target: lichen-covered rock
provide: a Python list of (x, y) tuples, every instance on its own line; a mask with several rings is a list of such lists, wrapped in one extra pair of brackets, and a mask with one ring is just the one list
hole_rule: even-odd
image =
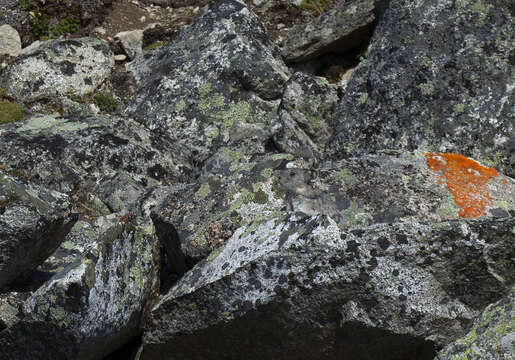
[(114, 64), (113, 55), (107, 43), (102, 40), (93, 38), (82, 38), (80, 39), (58, 40), (50, 40), (42, 43), (35, 52), (19, 58), (0, 71), (0, 87), (10, 96), (18, 101), (28, 102), (56, 97), (77, 96), (88, 94), (97, 88), (109, 75)]
[[(291, 155), (285, 154), (270, 155), (249, 162), (243, 155), (226, 148), (206, 161), (206, 170), (195, 183), (171, 187), (163, 191), (157, 206), (151, 211), (158, 235), (165, 248), (168, 257), (172, 260), (172, 270), (181, 275), (196, 262), (207, 256), (215, 249), (226, 242), (240, 226), (252, 223), (256, 226), (261, 222), (279, 215), (285, 210), (284, 192), (277, 183), (275, 172), (282, 165), (285, 159), (292, 159)], [(249, 231), (255, 230), (249, 226)]]
[[(53, 116), (35, 116), (26, 120), (0, 126), (0, 151), (2, 155), (0, 162), (5, 168), (46, 187), (70, 194), (75, 207), (84, 214), (97, 215), (126, 211), (135, 200), (152, 186), (163, 181), (174, 181), (185, 178), (187, 171), (187, 161), (180, 158), (180, 151), (175, 152), (176, 163), (171, 157), (160, 152), (154, 148), (149, 131), (133, 120), (102, 115), (88, 117), (68, 118)], [(158, 139), (163, 148), (174, 149), (174, 145)]]
[(323, 78), (310, 76), (297, 71), (285, 85), (281, 104), (278, 111), (279, 117), (278, 123), (274, 125), (274, 141), (281, 151), (300, 157), (317, 161), (321, 160), (327, 142), (332, 134), (332, 130), (329, 125), (334, 123), (334, 113), (338, 98), (336, 86), (331, 85)]
[(504, 172), (509, 176), (515, 177), (514, 122), (512, 71), (513, 53), (510, 44), (514, 42), (512, 1), (470, 1), (426, 0), (415, 2), (408, 0), (392, 0), (376, 28), (365, 58), (353, 73), (339, 107), (334, 139), (327, 146), (329, 152), (337, 159), (390, 149), (420, 149), (424, 151), (453, 152), (473, 157)]
[(0, 167), (0, 288), (19, 277), (25, 275), (43, 262), (52, 254), (62, 241), (73, 225), (77, 218), (73, 212), (70, 200), (66, 195), (32, 186), (3, 173)]
[(343, 53), (348, 50), (359, 46), (368, 39), (372, 30), (372, 25), (375, 19), (374, 10), (374, 0), (356, 0), (342, 2), (343, 4), (335, 7), (317, 17), (308, 23), (292, 27), (287, 33), (281, 44), (283, 56), (287, 62), (298, 62), (312, 59), (329, 52), (336, 52)]
[(153, 308), (144, 336), (141, 359), (158, 359), (166, 355), (179, 359), (231, 358), (236, 359), (343, 359), (432, 359), (435, 355), (434, 347), (441, 346), (461, 333), (481, 307), (502, 297), (514, 281), (510, 260), (513, 255), (512, 237), (513, 219), (438, 222), (433, 224), (413, 223), (376, 225), (352, 231), (341, 231), (335, 223), (324, 216), (297, 219), (280, 217), (263, 222), (254, 231), (248, 232), (249, 226), (240, 227), (224, 246), (194, 267)]
[(250, 160), (243, 155), (225, 148), (206, 161), (196, 183), (170, 187), (162, 191), (152, 216), (160, 239), (172, 264), (172, 270), (180, 274), (223, 244), (242, 225), (253, 224), (247, 231), (252, 231), (262, 222), (289, 212), (295, 212), (310, 215), (324, 214), (330, 217), (343, 229), (355, 229), (378, 223), (425, 221), (439, 221), (463, 218), (476, 218), (481, 216), (508, 218), (515, 212), (515, 181), (489, 168), (483, 167), (472, 159), (456, 156), (449, 158), (442, 154), (418, 154), (367, 156), (335, 162), (323, 162), (316, 171), (300, 168), (299, 161), (289, 161), (294, 157), (289, 154), (276, 154)]
[(506, 360), (515, 358), (515, 314), (513, 309), (515, 302), (515, 290), (513, 287), (510, 294), (497, 302), (488, 306), (474, 321), (471, 328), (467, 334), (448, 345), (440, 353), (434, 360), (451, 360), (458, 359), (481, 360)]
[[(159, 263), (159, 247), (151, 221), (147, 218), (123, 216), (123, 214), (113, 214), (97, 219), (96, 223), (85, 228), (83, 224), (66, 239), (74, 245), (78, 256), (62, 270), (55, 275), (30, 296), (23, 304), (23, 317), (9, 326), (0, 333), (0, 358), (35, 359), (99, 359), (140, 334), (142, 326), (150, 309), (151, 302), (159, 287), (158, 267)], [(55, 341), (48, 341), (48, 338), (62, 339), (64, 343), (59, 347), (55, 346)], [(28, 338), (26, 330), (35, 325), (35, 330)], [(26, 337), (22, 343), (19, 339), (22, 334)]]
[(7, 24), (0, 26), (0, 56), (5, 55), (13, 57), (19, 56), (21, 52), (21, 41), (18, 32), (14, 28)]
[(269, 40), (263, 27), (255, 15), (251, 13), (245, 5), (237, 1), (227, 0), (210, 3), (204, 8), (198, 18), (180, 34), (174, 42), (133, 61), (128, 66), (140, 83), (141, 89), (126, 109), (126, 113), (152, 130), (154, 137), (164, 137), (182, 146), (190, 157), (200, 163), (222, 145), (251, 154), (264, 153), (269, 138), (268, 127), (274, 120), (282, 91), (282, 86), (287, 79), (287, 69), (280, 58), (278, 48)]

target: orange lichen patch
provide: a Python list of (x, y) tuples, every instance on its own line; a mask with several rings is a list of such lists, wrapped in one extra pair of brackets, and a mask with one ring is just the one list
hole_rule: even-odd
[(488, 168), (481, 165), (475, 161), (462, 155), (451, 153), (426, 153), (427, 163), (429, 169), (441, 173), (442, 181), (445, 177), (447, 187), (453, 196), (455, 202), (459, 207), (458, 215), (463, 218), (475, 218), (486, 214), (486, 206), (492, 206), (492, 201), (488, 191), (487, 184), (490, 179), (498, 176), (497, 171), (492, 168)]

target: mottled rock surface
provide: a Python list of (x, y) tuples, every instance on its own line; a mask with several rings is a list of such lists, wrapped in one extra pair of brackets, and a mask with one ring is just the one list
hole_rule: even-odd
[(512, 1), (465, 1), (427, 0), (416, 2), (405, 0), (392, 0), (376, 28), (365, 58), (354, 72), (339, 106), (334, 139), (326, 148), (336, 159), (390, 149), (397, 149), (453, 152), (472, 157), (490, 166), (494, 166), (509, 176), (515, 177), (513, 83), (512, 76), (513, 12)]
[[(150, 132), (137, 123), (128, 119), (103, 115), (85, 117), (67, 118), (48, 116), (33, 116), (25, 121), (3, 125), (0, 129), (0, 150), (3, 154), (0, 163), (7, 170), (13, 171), (36, 183), (71, 195), (75, 207), (84, 214), (104, 215), (109, 213), (127, 210), (146, 189), (162, 181), (172, 181), (183, 178), (188, 170), (154, 148)], [(173, 149), (172, 145), (166, 145), (166, 141), (160, 143), (163, 148)], [(186, 165), (182, 158), (179, 163)]]
[(278, 113), (279, 120), (274, 126), (274, 142), (281, 151), (292, 154), (299, 158), (304, 158), (313, 162), (318, 162), (322, 159), (326, 144), (332, 134), (332, 128), (328, 125), (334, 122), (334, 114), (338, 100), (337, 87), (328, 83), (326, 79), (319, 77), (313, 77), (297, 71), (284, 86), (284, 91)]
[(58, 40), (46, 41), (39, 46), (36, 52), (19, 58), (0, 71), (0, 87), (10, 96), (18, 101), (29, 102), (46, 98), (84, 95), (95, 90), (110, 73), (115, 61), (107, 43), (101, 40), (93, 38), (82, 38), (80, 39)]
[(0, 289), (6, 284), (26, 274), (40, 264), (55, 251), (73, 225), (77, 218), (76, 214), (73, 214), (70, 200), (66, 195), (29, 185), (11, 176), (4, 174), (0, 167)]
[[(373, 155), (339, 161), (322, 163), (316, 171), (298, 167), (303, 163), (293, 160), (292, 154), (277, 154), (249, 160), (243, 154), (224, 149), (219, 153), (208, 159), (195, 183), (161, 189), (161, 194), (153, 211), (153, 219), (170, 258), (178, 260), (176, 267), (172, 265), (176, 272), (182, 274), (187, 267), (204, 257), (225, 243), (239, 227), (253, 224), (247, 231), (253, 231), (262, 222), (289, 212), (311, 215), (323, 214), (329, 216), (343, 229), (355, 229), (379, 223), (389, 223), (421, 221), (439, 222), (445, 220), (482, 216), (508, 218), (515, 212), (515, 181), (501, 174), (483, 178), (475, 171), (485, 171), (475, 161), (468, 159), (465, 167), (452, 170), (445, 168), (440, 171), (428, 167), (428, 157), (421, 155)], [(470, 176), (445, 179), (441, 172), (453, 175), (464, 173)], [(454, 191), (459, 186), (460, 192)]]
[(486, 307), (474, 321), (471, 328), (466, 334), (444, 348), (434, 360), (450, 360), (464, 358), (472, 360), (504, 360), (513, 359), (515, 355), (515, 317), (513, 308), (515, 303), (515, 289), (512, 288), (511, 292), (505, 297), (497, 302)]
[(275, 118), (283, 83), (287, 80), (288, 71), (280, 58), (278, 49), (268, 38), (258, 19), (240, 2), (229, 0), (211, 3), (203, 9), (198, 18), (180, 34), (173, 43), (147, 54), (129, 64), (128, 69), (133, 72), (141, 85), (141, 89), (124, 112), (153, 131), (153, 137), (166, 138), (183, 147), (185, 154), (200, 163), (222, 145), (247, 153), (264, 153), (270, 135), (267, 129)]
[[(512, 236), (513, 219), (439, 222), (431, 224), (416, 223), (375, 225), (351, 231), (341, 231), (335, 223), (323, 216), (296, 219), (282, 216), (262, 223), (254, 231), (248, 232), (249, 226), (241, 226), (226, 244), (188, 272), (154, 307), (143, 340), (142, 359), (157, 359), (167, 354), (177, 359), (204, 359), (209, 357), (243, 359), (277, 358), (282, 359), (342, 359), (431, 359), (435, 356), (434, 346), (440, 346), (466, 329), (476, 311), (508, 291), (514, 279), (510, 259), (513, 255)], [(194, 345), (202, 338), (202, 346)]]
[[(0, 358), (51, 359), (99, 359), (140, 334), (142, 326), (150, 309), (152, 299), (159, 288), (158, 268), (159, 264), (159, 247), (150, 219), (134, 218), (125, 217), (121, 214), (112, 214), (106, 217), (101, 217), (92, 225), (80, 224), (66, 239), (65, 248), (73, 245), (77, 256), (73, 262), (65, 261), (66, 267), (56, 274), (29, 297), (23, 304), (23, 316), (0, 333)], [(31, 336), (20, 344), (20, 336), (26, 336), (27, 329), (32, 327), (36, 328)]]

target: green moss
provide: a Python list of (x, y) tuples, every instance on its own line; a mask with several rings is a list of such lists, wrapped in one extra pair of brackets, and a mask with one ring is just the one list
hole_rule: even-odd
[(162, 47), (165, 43), (161, 41), (157, 41), (143, 48), (144, 51), (148, 51), (159, 47)]
[(7, 102), (0, 102), (0, 124), (3, 124), (19, 120), (23, 118), (23, 113), (21, 108), (19, 105)]
[(229, 109), (215, 116), (223, 120), (223, 125), (225, 129), (229, 129), (235, 121), (240, 121), (250, 123), (252, 119), (252, 112), (251, 107), (249, 103), (244, 101), (240, 101), (242, 102), (234, 103), (230, 104)]
[(328, 6), (332, 1), (330, 0), (302, 0), (301, 4), (299, 5), (299, 9), (307, 12), (314, 16), (320, 15), (321, 14), (326, 10)]
[(253, 201), (259, 204), (266, 204), (268, 201), (268, 195), (261, 189), (254, 193), (254, 196)]
[(93, 98), (94, 103), (98, 106), (101, 111), (106, 112), (112, 112), (116, 111), (117, 107), (117, 102), (110, 94), (102, 92), (98, 92)]

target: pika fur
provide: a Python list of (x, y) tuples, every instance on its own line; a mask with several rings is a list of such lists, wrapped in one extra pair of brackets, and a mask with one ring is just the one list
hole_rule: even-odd
[(340, 224), (341, 216), (336, 205), (328, 195), (313, 187), (312, 183), (313, 179), (313, 171), (297, 168), (286, 169), (278, 170), (277, 178), (280, 186), (285, 192), (285, 199), (287, 207), (287, 211), (301, 212), (307, 215), (311, 216), (319, 214), (323, 214), (329, 216)]

